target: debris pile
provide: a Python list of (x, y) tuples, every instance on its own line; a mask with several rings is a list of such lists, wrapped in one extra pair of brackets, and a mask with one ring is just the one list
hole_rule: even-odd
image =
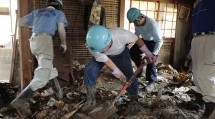
[[(204, 109), (196, 100), (195, 92), (191, 90), (191, 86), (193, 86), (192, 79), (192, 73), (178, 72), (169, 65), (159, 64), (157, 65), (158, 79), (156, 83), (156, 88), (150, 93), (146, 91), (147, 82), (145, 81), (144, 74), (139, 78), (138, 77), (139, 87), (138, 102), (130, 100), (127, 92), (116, 101), (115, 105), (116, 107), (111, 110), (105, 109), (110, 112), (108, 112), (101, 115), (95, 112), (100, 106), (104, 107), (108, 107), (110, 102), (114, 99), (119, 91), (123, 86), (121, 82), (110, 74), (108, 69), (104, 67), (97, 81), (97, 87), (96, 95), (97, 105), (93, 109), (86, 112), (81, 112), (80, 108), (82, 107), (86, 99), (86, 90), (83, 84), (83, 74), (85, 69), (85, 65), (80, 64), (77, 60), (73, 64), (73, 71), (75, 78), (75, 82), (71, 83), (64, 81), (59, 80), (63, 91), (63, 99), (58, 100), (54, 94), (50, 84), (34, 93), (34, 96), (29, 100), (29, 104), (31, 108), (32, 115), (27, 118), (36, 119), (94, 119), (100, 119), (101, 117), (104, 119), (169, 119), (198, 119), (202, 113)], [(18, 87), (14, 88), (8, 87), (7, 83), (5, 86), (0, 85), (0, 97), (3, 102), (7, 100), (8, 102), (1, 106), (0, 114), (1, 118), (19, 118), (24, 115), (20, 115), (18, 111), (10, 108), (9, 103), (16, 95)], [(10, 98), (5, 100), (5, 97)]]

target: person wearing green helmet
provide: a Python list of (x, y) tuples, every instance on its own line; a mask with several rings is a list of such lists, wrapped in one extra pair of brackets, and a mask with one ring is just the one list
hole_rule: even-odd
[(35, 69), (33, 78), (29, 85), (11, 102), (11, 106), (16, 109), (22, 112), (26, 116), (30, 115), (30, 109), (27, 102), (29, 98), (33, 95), (36, 90), (43, 88), (49, 81), (51, 84), (54, 92), (59, 99), (63, 98), (63, 93), (60, 87), (59, 83), (57, 79), (58, 74), (57, 69), (53, 67), (53, 61), (54, 55), (53, 42), (52, 38), (55, 34), (56, 30), (58, 30), (58, 33), (61, 41), (60, 48), (63, 49), (63, 53), (65, 53), (67, 49), (66, 42), (66, 33), (65, 28), (67, 25), (67, 21), (65, 16), (63, 12), (57, 9), (62, 9), (63, 4), (61, 0), (49, 0), (45, 3), (47, 3), (47, 8), (36, 9), (29, 14), (19, 19), (19, 25), (24, 27), (31, 28), (32, 30), (32, 34), (30, 40), (30, 49), (32, 53), (36, 58), (38, 63), (38, 67)]
[[(161, 34), (160, 29), (156, 21), (148, 17), (141, 13), (139, 9), (135, 8), (130, 8), (127, 13), (127, 18), (129, 22), (130, 23), (134, 23), (135, 29), (135, 33), (133, 33), (139, 37), (141, 34), (142, 38), (142, 39), (146, 45), (146, 46), (153, 55), (157, 57), (156, 58), (157, 60), (158, 54), (163, 43), (163, 40)], [(154, 87), (155, 89), (154, 81), (158, 80), (157, 79), (156, 68), (155, 61), (154, 63), (148, 64), (146, 70), (146, 79), (148, 82), (148, 86), (146, 87), (146, 91), (149, 92), (153, 91)], [(130, 49), (130, 55), (132, 60), (133, 60), (137, 67), (140, 65), (141, 61), (141, 57), (144, 49), (140, 48), (139, 48), (137, 44), (134, 44)], [(147, 56), (150, 54), (146, 53), (144, 54)]]
[(52, 6), (56, 9), (58, 10), (62, 10), (63, 8), (63, 4), (62, 0), (47, 0), (46, 3), (48, 6)]
[[(96, 104), (95, 94), (96, 90), (96, 81), (100, 72), (100, 71), (105, 64), (110, 70), (111, 70), (113, 75), (118, 78), (123, 82), (126, 82), (126, 79), (128, 79), (134, 74), (129, 53), (129, 48), (128, 50), (127, 44), (131, 43), (132, 42), (136, 42), (139, 46), (140, 47), (144, 47), (145, 52), (149, 52), (149, 51), (145, 46), (143, 41), (135, 35), (129, 31), (123, 29), (117, 28), (108, 29), (103, 26), (97, 25), (95, 25), (90, 28), (87, 34), (86, 39), (86, 45), (90, 52), (92, 53), (93, 57), (91, 61), (88, 64), (84, 74), (84, 83), (86, 87), (87, 91), (87, 100), (81, 110), (83, 111), (87, 110), (92, 106)], [(128, 93), (131, 100), (137, 100), (138, 92), (138, 85), (137, 80), (134, 80), (131, 85), (127, 90)], [(152, 62), (154, 58), (155, 59), (154, 55), (149, 56)]]

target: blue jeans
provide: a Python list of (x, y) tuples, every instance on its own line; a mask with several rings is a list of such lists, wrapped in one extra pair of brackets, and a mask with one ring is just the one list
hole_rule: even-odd
[[(135, 44), (131, 47), (130, 51), (130, 55), (132, 60), (133, 60), (137, 67), (139, 67), (141, 62), (141, 56), (142, 58), (141, 54), (144, 53), (140, 50), (138, 45), (136, 44)], [(151, 64), (148, 64), (146, 70), (146, 79), (149, 83), (150, 84), (157, 80), (156, 65), (155, 63)], [(152, 52), (153, 51), (155, 46), (155, 42), (153, 41), (144, 41), (145, 44), (149, 50), (150, 51)], [(156, 55), (156, 60), (158, 57), (158, 55)]]
[[(113, 56), (109, 56), (109, 57), (115, 64), (123, 73), (127, 78), (127, 80), (134, 74), (129, 53), (129, 49), (126, 47), (122, 53), (118, 55)], [(87, 67), (84, 73), (84, 82), (85, 86), (94, 86), (96, 85), (96, 81), (100, 72), (100, 71), (104, 65), (104, 63), (102, 62), (98, 62), (94, 59), (96, 58), (91, 58), (93, 59), (89, 62)], [(138, 83), (136, 79), (134, 79), (132, 83), (128, 89), (127, 88), (128, 93), (130, 93), (136, 95), (138, 94)]]

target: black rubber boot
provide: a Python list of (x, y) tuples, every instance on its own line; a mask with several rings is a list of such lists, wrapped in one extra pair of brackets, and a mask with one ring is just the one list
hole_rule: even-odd
[(55, 79), (51, 79), (50, 82), (54, 92), (58, 99), (62, 99), (63, 97), (63, 92), (61, 88), (57, 78), (53, 78)]
[(86, 87), (87, 91), (87, 99), (84, 105), (81, 109), (81, 111), (85, 111), (92, 107), (96, 105), (96, 97), (95, 99), (96, 87), (94, 86), (90, 87)]
[(28, 86), (16, 97), (18, 98), (16, 98), (11, 102), (11, 106), (16, 109), (18, 109), (24, 106), (25, 104), (25, 102), (26, 104), (28, 100), (32, 95), (33, 97), (34, 91)]
[(138, 102), (138, 95), (133, 94), (129, 93), (128, 94), (128, 98), (129, 98), (131, 102)]
[(129, 93), (128, 92), (128, 97), (130, 100), (130, 102), (128, 102), (128, 109), (126, 109), (126, 114), (130, 114), (135, 115), (140, 112), (144, 112), (145, 110), (138, 102), (138, 95), (136, 94), (137, 95)]
[(17, 110), (20, 115), (20, 118), (28, 118), (28, 116), (32, 115), (32, 113), (30, 109), (30, 107), (28, 101), (31, 96), (33, 96), (34, 92), (28, 85), (17, 97), (18, 98), (16, 98), (12, 101), (10, 105)]
[(202, 109), (205, 107), (205, 101), (201, 98), (203, 98), (202, 94), (198, 93), (195, 94), (197, 104), (201, 107), (199, 108)]
[(215, 107), (215, 103), (211, 102), (207, 103), (205, 103), (205, 110), (201, 118), (202, 119), (208, 119), (212, 113)]

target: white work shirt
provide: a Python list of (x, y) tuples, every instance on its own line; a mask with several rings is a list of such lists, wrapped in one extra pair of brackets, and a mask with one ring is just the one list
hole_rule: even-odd
[(163, 41), (159, 25), (157, 23), (155, 20), (148, 17), (146, 17), (146, 22), (144, 26), (135, 27), (135, 33), (138, 37), (139, 36), (141, 35), (144, 40), (149, 41), (154, 41), (156, 43), (155, 46), (155, 47), (152, 53), (155, 55), (159, 55), (158, 54), (163, 43)]
[(118, 55), (123, 52), (126, 46), (126, 44), (128, 44), (132, 42), (136, 42), (138, 38), (136, 35), (129, 31), (119, 28), (114, 28), (110, 29), (110, 31), (112, 35), (112, 41), (113, 41), (112, 45), (109, 50), (105, 53), (95, 52), (97, 53), (92, 53), (96, 60), (96, 61), (101, 62), (106, 62), (108, 60), (108, 56), (106, 55)]

